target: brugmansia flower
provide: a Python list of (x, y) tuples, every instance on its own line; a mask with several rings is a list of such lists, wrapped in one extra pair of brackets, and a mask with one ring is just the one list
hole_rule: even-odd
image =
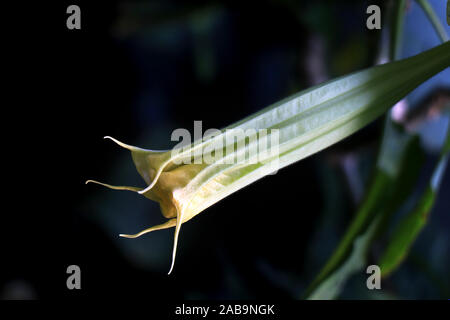
[[(174, 242), (170, 272), (173, 268), (181, 225), (218, 201), (259, 179), (321, 150), (345, 138), (377, 118), (421, 83), (450, 65), (450, 44), (448, 42), (411, 58), (374, 67), (339, 78), (301, 92), (283, 100), (222, 130), (215, 136), (195, 142), (186, 147), (167, 151), (148, 150), (125, 144), (111, 137), (107, 137), (130, 151), (137, 170), (147, 184), (145, 188), (109, 185), (90, 180), (86, 182), (98, 183), (113, 189), (134, 191), (160, 204), (162, 213), (168, 220), (163, 224), (151, 227), (133, 235), (120, 235), (131, 239), (152, 231), (175, 227)], [(240, 130), (268, 131), (268, 135), (257, 135), (250, 139), (246, 137), (230, 141), (227, 137)], [(213, 155), (214, 161), (194, 161), (196, 156), (205, 154), (206, 151)], [(226, 161), (243, 155), (250, 155), (246, 161)], [(272, 147), (263, 150), (259, 147), (270, 138)]]

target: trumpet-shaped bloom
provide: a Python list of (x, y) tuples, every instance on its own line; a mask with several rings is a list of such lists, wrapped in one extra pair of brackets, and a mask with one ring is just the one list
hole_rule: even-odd
[[(148, 150), (125, 144), (111, 137), (107, 137), (130, 151), (137, 170), (144, 180), (147, 186), (143, 188), (110, 185), (88, 180), (113, 189), (133, 191), (159, 203), (163, 214), (168, 220), (163, 224), (151, 227), (133, 235), (120, 235), (131, 239), (152, 231), (175, 227), (174, 243), (170, 273), (173, 268), (181, 225), (218, 201), (259, 179), (321, 150), (345, 138), (377, 118), (416, 87), (430, 77), (448, 67), (450, 63), (450, 43), (448, 42), (411, 58), (374, 67), (339, 78), (301, 92), (264, 109), (226, 128), (213, 138), (197, 141), (186, 147), (167, 151)], [(253, 139), (243, 138), (231, 141), (226, 138), (237, 130), (249, 130), (259, 131), (267, 129), (268, 135), (258, 135)], [(207, 149), (215, 156), (214, 161), (191, 161), (197, 154), (203, 155)], [(271, 140), (269, 149), (260, 147), (266, 145), (267, 139)], [(233, 161), (243, 155), (244, 161)], [(226, 142), (217, 149), (217, 142)]]

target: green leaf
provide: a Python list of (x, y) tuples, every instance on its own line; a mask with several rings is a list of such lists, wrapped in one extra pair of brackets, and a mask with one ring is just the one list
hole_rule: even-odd
[(366, 265), (367, 252), (369, 247), (371, 238), (372, 238), (378, 224), (378, 219), (376, 219), (373, 224), (369, 227), (365, 233), (357, 237), (353, 242), (353, 247), (350, 254), (345, 260), (332, 274), (332, 275), (323, 280), (308, 297), (309, 300), (328, 300), (336, 298), (342, 290), (348, 278), (352, 275), (364, 269)]
[(407, 214), (399, 222), (392, 233), (389, 243), (380, 259), (379, 263), (381, 270), (382, 276), (386, 276), (392, 273), (401, 263), (406, 257), (416, 239), (428, 221), (428, 217), (436, 199), (440, 184), (442, 178), (448, 161), (450, 148), (448, 147), (450, 142), (450, 128), (447, 128), (447, 138), (443, 148), (442, 153), (430, 179), (429, 185), (424, 192), (412, 211)]
[(450, 0), (447, 0), (447, 8), (446, 13), (447, 23), (450, 27)]
[(415, 208), (415, 209), (402, 220), (394, 230), (392, 239), (390, 241), (388, 246), (378, 264), (379, 264), (383, 277), (390, 274), (395, 268), (399, 266), (406, 256), (412, 244), (426, 223), (428, 215), (431, 209), (435, 199), (435, 193), (428, 187)]
[[(409, 195), (418, 176), (420, 166), (423, 162), (423, 156), (418, 137), (413, 138), (398, 128), (392, 126), (385, 129), (385, 135), (391, 138), (390, 142), (383, 144), (380, 150), (380, 161), (374, 173), (373, 180), (370, 184), (364, 200), (339, 244), (325, 265), (306, 291), (305, 297), (309, 299), (333, 299), (338, 296), (346, 280), (355, 273), (362, 270), (365, 262), (369, 245), (386, 224), (390, 216), (396, 211)], [(339, 285), (331, 289), (331, 284)], [(392, 147), (399, 150), (393, 152)]]

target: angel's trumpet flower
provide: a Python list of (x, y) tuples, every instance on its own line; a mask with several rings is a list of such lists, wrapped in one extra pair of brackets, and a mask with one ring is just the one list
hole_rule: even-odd
[[(139, 173), (147, 184), (145, 188), (103, 185), (113, 189), (135, 191), (152, 200), (159, 202), (162, 213), (168, 220), (164, 223), (144, 230), (134, 235), (120, 235), (124, 237), (134, 238), (155, 230), (175, 227), (174, 245), (170, 273), (174, 265), (177, 243), (181, 225), (210, 206), (232, 193), (273, 172), (319, 151), (345, 138), (363, 127), (387, 111), (390, 107), (423, 82), (450, 65), (450, 43), (448, 42), (410, 58), (377, 66), (339, 78), (298, 93), (262, 110), (223, 130), (213, 138), (196, 141), (187, 147), (166, 151), (155, 151), (143, 149), (125, 144), (113, 138), (108, 137), (131, 152), (134, 163)], [(266, 130), (268, 135), (257, 135), (250, 139), (242, 138), (230, 143), (227, 137), (237, 131), (253, 130), (257, 133)], [(213, 146), (214, 161), (191, 161), (196, 153), (202, 154)], [(271, 148), (262, 150), (258, 146), (271, 137)], [(227, 161), (249, 153), (248, 161)]]

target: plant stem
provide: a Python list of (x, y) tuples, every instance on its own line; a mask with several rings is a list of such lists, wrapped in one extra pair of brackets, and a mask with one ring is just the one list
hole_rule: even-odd
[(390, 52), (389, 56), (391, 61), (399, 59), (401, 53), (400, 49), (402, 44), (402, 40), (404, 20), (404, 13), (406, 5), (406, 0), (399, 0), (395, 1), (395, 5), (392, 24), (391, 25), (392, 31), (391, 29), (390, 48)]
[(427, 0), (416, 0), (419, 5), (420, 5), (430, 21), (442, 42), (445, 42), (449, 40), (449, 38), (439, 18), (436, 14), (432, 7)]

